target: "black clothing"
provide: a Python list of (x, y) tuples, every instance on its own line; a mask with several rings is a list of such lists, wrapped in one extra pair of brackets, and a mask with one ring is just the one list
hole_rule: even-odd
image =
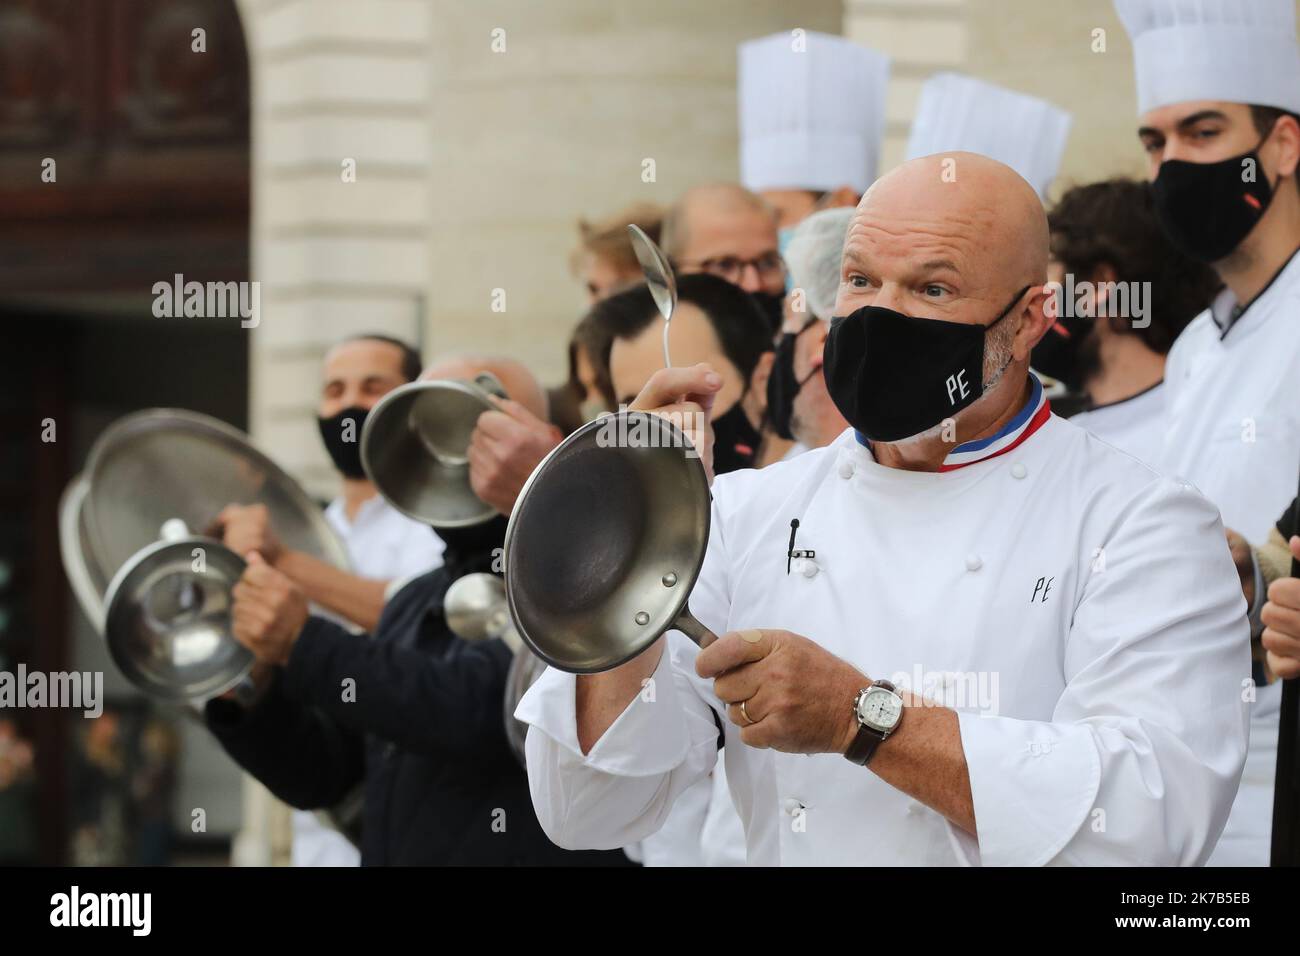
[(268, 691), (250, 711), (224, 699), (208, 702), (207, 723), (229, 754), (281, 799), (303, 810), (331, 806), (364, 778), (362, 865), (621, 865), (629, 862), (623, 852), (567, 852), (553, 845), (542, 831), (533, 810), (525, 772), (506, 741), (503, 716), (504, 681), (513, 656), (501, 641), (467, 642), (451, 634), (443, 615), (443, 598), (450, 583), (467, 572), (491, 568), (491, 552), (465, 561), (449, 549), (446, 565), (412, 580), (388, 601), (373, 639), (356, 635), (327, 620), (312, 616), (296, 641), (286, 668), (277, 671)]

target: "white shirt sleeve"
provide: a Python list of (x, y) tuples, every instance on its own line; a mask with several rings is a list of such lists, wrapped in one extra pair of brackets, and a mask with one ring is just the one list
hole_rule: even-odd
[(694, 644), (674, 631), (653, 677), (653, 697), (647, 685), (585, 756), (578, 745), (574, 701), (576, 677), (550, 668), (525, 696), (516, 711), (516, 718), (530, 724), (526, 742), (526, 757), (531, 795), (542, 827), (553, 842), (566, 849), (611, 849), (642, 840), (660, 829), (678, 796), (712, 769), (717, 757), (717, 728), (706, 705), (690, 685), (686, 670), (693, 669)]
[[(575, 708), (576, 676), (549, 668), (527, 693), (514, 714), (530, 726), (526, 741), (526, 759), (532, 800), (543, 829), (554, 843), (566, 849), (611, 849), (634, 843), (659, 830), (678, 796), (709, 773), (717, 760), (719, 721), (726, 722), (720, 703), (711, 693), (711, 684), (695, 676), (696, 644), (673, 630), (652, 679), (585, 756), (578, 745)], [(729, 588), (721, 522), (715, 500), (710, 540), (705, 561), (688, 603), (696, 618), (721, 637), (728, 618)]]
[(408, 527), (396, 546), (398, 550), (394, 557), (395, 573), (392, 580), (412, 578), (431, 571), (442, 564), (445, 545), (441, 538), (428, 527), (409, 520)]
[(955, 839), (970, 861), (989, 865), (1192, 865), (1204, 863), (1218, 840), (1238, 786), (1246, 751), (1248, 728), (1249, 644), (1244, 602), (1216, 509), (1192, 488), (1161, 478), (1138, 495), (1093, 559), (1067, 640), (1064, 659), (1066, 686), (1050, 722), (960, 713), (959, 722), (973, 798), (979, 846), (954, 828)]

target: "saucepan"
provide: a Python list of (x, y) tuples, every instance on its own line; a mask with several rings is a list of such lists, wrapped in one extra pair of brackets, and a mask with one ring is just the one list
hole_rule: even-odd
[(628, 411), (599, 418), (578, 429), (541, 462), (524, 485), (510, 519), (505, 537), (505, 585), (510, 615), (521, 638), (547, 665), (578, 674), (607, 671), (640, 654), (669, 629), (679, 629), (703, 648), (717, 638), (691, 615), (688, 600), (703, 563), (710, 528), (710, 496), (706, 470), (685, 433), (670, 420), (644, 412)]

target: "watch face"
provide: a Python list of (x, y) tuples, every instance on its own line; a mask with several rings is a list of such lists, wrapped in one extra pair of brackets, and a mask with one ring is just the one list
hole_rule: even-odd
[(863, 697), (859, 706), (859, 716), (862, 721), (873, 728), (884, 731), (891, 730), (900, 718), (902, 706), (900, 700), (892, 693), (882, 688), (871, 688)]

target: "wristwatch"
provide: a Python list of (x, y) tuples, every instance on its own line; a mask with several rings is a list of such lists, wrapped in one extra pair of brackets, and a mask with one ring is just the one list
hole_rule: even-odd
[(853, 713), (859, 725), (858, 733), (845, 754), (846, 759), (860, 766), (866, 766), (879, 746), (897, 727), (901, 720), (903, 712), (903, 701), (893, 684), (886, 680), (878, 680), (859, 691), (853, 703)]

